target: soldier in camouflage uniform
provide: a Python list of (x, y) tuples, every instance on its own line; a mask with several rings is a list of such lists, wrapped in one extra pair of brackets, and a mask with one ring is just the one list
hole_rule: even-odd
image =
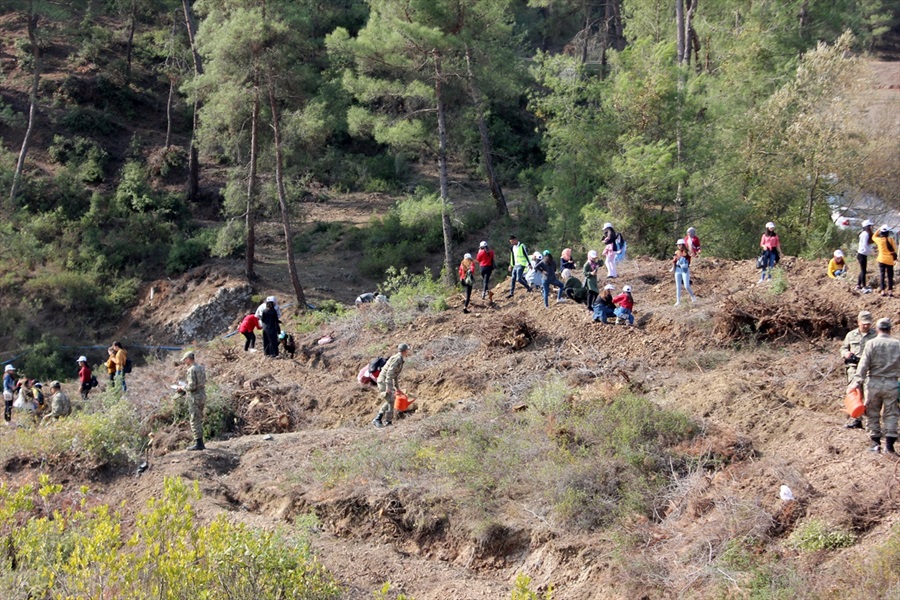
[[(869, 311), (861, 311), (858, 316), (858, 328), (851, 331), (847, 334), (841, 347), (841, 355), (845, 363), (848, 383), (852, 382), (861, 356), (866, 343), (876, 337), (876, 333), (872, 329), (873, 318)], [(863, 428), (862, 417), (852, 418), (844, 427), (849, 429), (858, 428)]]
[(373, 421), (373, 425), (380, 427), (391, 425), (393, 416), (394, 392), (399, 389), (398, 384), (398, 379), (403, 367), (405, 359), (410, 349), (407, 344), (403, 343), (398, 346), (398, 353), (390, 357), (382, 369), (377, 380), (379, 395), (384, 401), (377, 415)]
[(865, 379), (865, 403), (868, 429), (872, 443), (870, 451), (879, 453), (882, 434), (884, 434), (886, 444), (885, 449), (886, 453), (896, 456), (894, 447), (898, 433), (898, 418), (900, 414), (898, 407), (898, 378), (900, 378), (900, 341), (891, 337), (891, 319), (882, 318), (878, 320), (876, 327), (878, 331), (877, 337), (866, 344), (856, 371), (848, 391), (861, 386)]
[(179, 388), (178, 392), (186, 394), (189, 416), (190, 427), (196, 443), (187, 449), (193, 451), (205, 450), (203, 438), (203, 422), (206, 399), (206, 373), (204, 367), (196, 363), (194, 352), (186, 352), (181, 361), (188, 365), (187, 382), (184, 388)]
[(57, 419), (71, 415), (71, 403), (67, 395), (62, 391), (60, 382), (54, 380), (50, 386), (51, 391), (53, 394), (51, 401), (51, 412), (43, 417), (42, 422), (52, 419)]

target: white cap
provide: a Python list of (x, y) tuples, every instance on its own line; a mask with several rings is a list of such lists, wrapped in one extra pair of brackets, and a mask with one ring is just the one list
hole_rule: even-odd
[(615, 290), (615, 286), (611, 284), (608, 284), (604, 286), (604, 290)]
[(614, 228), (613, 227), (612, 223), (608, 222), (607, 222), (603, 225), (603, 229), (612, 228)]
[(680, 238), (676, 240), (675, 244), (678, 245), (685, 245), (685, 242), (683, 238)]
[(623, 292), (629, 293), (632, 292), (632, 287), (629, 285), (625, 285), (623, 288)]
[(79, 357), (76, 362), (83, 362), (87, 363), (88, 362), (86, 357), (82, 355), (82, 356)]
[(886, 224), (885, 224), (880, 227), (880, 232), (885, 233), (889, 232), (890, 231), (890, 227)]
[(841, 258), (844, 256), (842, 251), (839, 249), (834, 251), (833, 256), (836, 258)]
[(867, 219), (862, 222), (861, 227), (865, 228), (866, 227), (872, 226), (874, 224), (871, 220)]
[(472, 259), (472, 255), (469, 253), (467, 253), (464, 255), (464, 259), (468, 259), (470, 260)]
[(268, 296), (265, 301), (266, 302), (270, 302), (277, 303), (277, 300), (275, 296)]
[(4, 372), (8, 372), (15, 371), (15, 367), (11, 364), (7, 364), (4, 369)]
[(537, 260), (541, 260), (542, 259), (542, 255), (541, 253), (536, 251), (531, 257)]
[(588, 259), (592, 259), (590, 260), (597, 258), (598, 255), (596, 251), (594, 250), (592, 250), (588, 252)]
[(487, 241), (481, 241), (479, 246), (480, 248), (484, 248), (488, 247), (488, 245)]
[(775, 228), (775, 224), (772, 222), (767, 222), (765, 226), (767, 230), (768, 229), (773, 229)]

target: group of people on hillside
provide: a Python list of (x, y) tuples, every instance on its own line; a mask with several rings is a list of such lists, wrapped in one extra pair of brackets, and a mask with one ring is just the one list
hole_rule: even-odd
[[(856, 255), (859, 271), (857, 279), (856, 290), (861, 293), (871, 293), (872, 290), (868, 283), (867, 269), (869, 257), (874, 256), (879, 272), (881, 296), (893, 297), (894, 273), (898, 250), (892, 229), (886, 224), (881, 226), (878, 230), (873, 232), (874, 223), (870, 220), (864, 220), (860, 231)], [(846, 259), (842, 250), (837, 248), (830, 259), (827, 269), (828, 278), (839, 279), (847, 277), (849, 273)]]
[(275, 358), (279, 356), (279, 346), (292, 358), (296, 350), (296, 344), (292, 335), (281, 329), (282, 311), (275, 296), (269, 296), (259, 306), (255, 312), (245, 316), (240, 323), (238, 330), (245, 339), (244, 352), (256, 352), (256, 330), (262, 330), (264, 356)]

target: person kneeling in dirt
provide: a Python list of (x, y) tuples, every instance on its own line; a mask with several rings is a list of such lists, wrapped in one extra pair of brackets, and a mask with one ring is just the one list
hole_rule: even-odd
[(204, 367), (196, 363), (194, 352), (188, 351), (183, 355), (182, 362), (188, 366), (186, 386), (177, 388), (178, 393), (186, 395), (189, 415), (190, 428), (196, 443), (186, 449), (190, 451), (196, 451), (205, 450), (203, 435), (203, 424), (206, 399), (206, 373)]
[[(858, 315), (858, 328), (851, 331), (846, 335), (841, 347), (841, 355), (845, 364), (848, 383), (852, 383), (863, 351), (867, 343), (877, 336), (871, 328), (873, 320), (872, 314), (868, 311), (861, 311)], [(849, 421), (844, 427), (849, 429), (858, 428), (863, 429), (862, 416)]]
[(847, 267), (842, 250), (839, 249), (834, 251), (833, 257), (829, 262), (827, 270), (828, 277), (834, 279), (844, 277), (847, 273)]
[(382, 357), (377, 357), (364, 366), (357, 376), (357, 380), (359, 384), (365, 386), (369, 385), (373, 387), (377, 387), (377, 380), (381, 371), (388, 360)]
[(370, 293), (365, 293), (361, 294), (355, 299), (355, 306), (360, 307), (365, 304), (388, 304), (388, 298), (379, 292), (372, 292)]
[(612, 293), (615, 289), (615, 285), (607, 284), (599, 296), (593, 306), (593, 321), (605, 324), (609, 324), (609, 319), (614, 318), (616, 307)]
[(886, 444), (885, 452), (896, 456), (895, 444), (898, 433), (898, 420), (900, 413), (898, 406), (898, 378), (900, 378), (900, 341), (891, 337), (891, 319), (883, 318), (876, 323), (877, 336), (865, 345), (854, 377), (847, 389), (848, 393), (855, 388), (861, 388), (865, 380), (865, 411), (871, 442), (870, 451), (878, 453), (883, 432)]
[(404, 364), (405, 358), (409, 355), (410, 347), (405, 343), (401, 343), (398, 347), (398, 353), (390, 357), (384, 366), (377, 379), (377, 384), (379, 395), (384, 401), (377, 415), (373, 420), (373, 425), (380, 427), (391, 425), (393, 417), (394, 393), (399, 390), (398, 380)]
[(52, 394), (51, 401), (51, 412), (43, 417), (42, 422), (45, 422), (50, 419), (57, 419), (69, 416), (71, 413), (71, 403), (67, 395), (61, 389), (61, 385), (59, 381), (53, 381), (50, 385), (50, 390)]
[(283, 347), (285, 353), (289, 355), (291, 359), (294, 358), (296, 351), (296, 344), (293, 335), (282, 331), (278, 337)]

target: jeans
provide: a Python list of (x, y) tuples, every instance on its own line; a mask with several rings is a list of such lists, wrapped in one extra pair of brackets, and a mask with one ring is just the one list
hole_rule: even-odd
[[(887, 290), (892, 291), (894, 286), (894, 276), (894, 265), (888, 265), (878, 262), (880, 273), (880, 279), (881, 291)], [(885, 287), (887, 282), (887, 288)]]
[(116, 370), (116, 380), (118, 381), (121, 388), (122, 392), (127, 392), (127, 387), (125, 379), (125, 374), (123, 370)]
[(763, 254), (763, 269), (761, 270), (760, 283), (766, 279), (771, 279), (772, 275), (772, 270), (776, 263), (776, 253), (772, 250), (765, 250)]
[(524, 276), (524, 272), (526, 267), (522, 265), (514, 265), (512, 273), (512, 279), (510, 291), (510, 296), (512, 296), (514, 292), (517, 280), (527, 291), (532, 291)]
[(463, 287), (465, 291), (465, 300), (464, 309), (468, 309), (472, 292), (473, 286), (462, 283)]
[(483, 285), (482, 298), (486, 296), (488, 291), (489, 283), (493, 268), (491, 267), (481, 267), (481, 276), (483, 281)]
[(555, 273), (550, 275), (545, 275), (542, 285), (542, 291), (545, 307), (549, 306), (548, 302), (550, 285), (554, 285), (558, 287), (557, 300), (562, 299), (564, 284), (556, 278)]
[(605, 324), (608, 323), (608, 319), (612, 318), (616, 315), (613, 309), (606, 305), (598, 302), (593, 305), (593, 321), (599, 321)]
[(628, 309), (624, 307), (620, 306), (615, 309), (614, 314), (617, 319), (627, 319), (630, 325), (634, 325), (634, 318), (632, 312)]
[(860, 273), (858, 277), (857, 287), (864, 288), (868, 287), (867, 284), (867, 255), (857, 253), (857, 261), (859, 265), (860, 269)]
[(683, 270), (676, 268), (675, 274), (676, 292), (676, 301), (680, 303), (681, 297), (681, 291), (682, 285), (688, 293), (692, 299), (696, 299), (690, 285), (690, 278), (689, 269)]

